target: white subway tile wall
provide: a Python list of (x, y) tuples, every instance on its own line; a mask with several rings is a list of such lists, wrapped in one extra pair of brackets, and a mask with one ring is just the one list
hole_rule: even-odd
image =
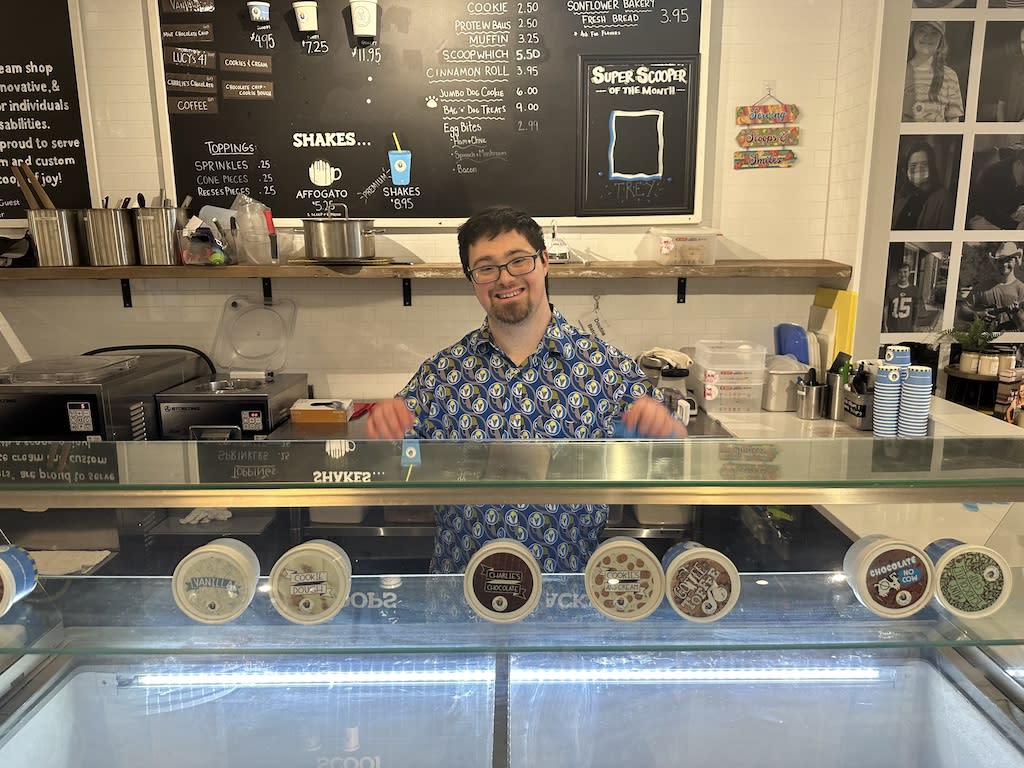
[[(708, 161), (715, 166), (715, 200), (705, 200), (705, 223), (765, 258), (835, 259), (853, 264), (865, 138), (875, 0), (720, 0), (723, 20), (719, 108), (709, 127), (718, 136), (718, 156)], [(483, 315), (467, 284), (458, 280), (412, 280), (412, 307), (403, 307), (400, 280), (281, 280), (273, 281), (274, 297), (292, 299), (299, 309), (286, 369), (307, 372), (318, 396), (367, 398), (391, 395), (408, 379), (422, 360), (479, 323)], [(190, 344), (211, 352), (224, 301), (233, 295), (259, 296), (260, 280), (153, 280), (132, 280), (132, 308), (123, 308), (119, 281), (4, 282), (0, 308), (29, 352), (36, 357), (77, 353), (100, 346), (162, 342)], [(598, 295), (608, 339), (632, 355), (654, 346), (692, 347), (699, 338), (747, 338), (772, 347), (771, 328), (778, 322), (804, 323), (817, 280), (689, 279), (684, 305), (676, 302), (676, 279), (615, 280), (551, 280), (552, 301), (572, 321), (592, 311)], [(100, 194), (118, 198), (162, 187), (157, 164), (158, 145), (146, 65), (143, 0), (81, 0), (91, 107), (99, 161)], [(770, 79), (776, 96), (801, 108), (799, 162), (789, 170), (734, 171), (735, 106), (758, 101)], [(593, 259), (635, 260), (644, 228), (559, 229), (571, 247)], [(406, 248), (425, 261), (450, 262), (458, 258), (453, 231), (390, 232), (377, 246), (382, 253), (399, 256)], [(0, 365), (13, 362), (12, 352), (0, 344)], [(851, 120), (834, 120), (835, 109), (850, 110)]]

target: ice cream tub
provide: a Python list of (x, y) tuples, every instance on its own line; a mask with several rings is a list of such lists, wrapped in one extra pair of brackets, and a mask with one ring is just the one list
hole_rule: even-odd
[(648, 617), (664, 599), (665, 581), (661, 566), (654, 554), (643, 544), (629, 537), (613, 537), (602, 543), (591, 556), (587, 563), (585, 571), (585, 584), (588, 597), (596, 609), (604, 615), (617, 620), (632, 621)]
[(254, 551), (243, 542), (229, 538), (219, 538), (194, 550), (183, 558), (175, 568), (172, 578), (173, 597), (179, 609), (187, 616), (202, 623), (221, 624), (234, 620), (244, 612), (254, 598), (260, 571), (259, 561)]
[(464, 573), (463, 586), (465, 598), (476, 614), (488, 620), (503, 623), (509, 623), (521, 620), (533, 611), (539, 601), (542, 587), (540, 566), (529, 549), (515, 540), (507, 539), (498, 539), (486, 543), (477, 550), (471, 558)]
[(1008, 599), (1012, 585), (1012, 572), (1006, 559), (998, 552), (986, 546), (969, 544), (956, 539), (941, 539), (931, 543), (925, 551), (934, 562), (935, 578), (934, 600), (944, 609), (954, 615), (963, 618), (980, 618), (988, 616), (999, 610)]
[(692, 541), (678, 543), (666, 552), (662, 560), (665, 574), (665, 587), (666, 599), (674, 610), (685, 619), (701, 623), (717, 621), (729, 613), (737, 604), (740, 593), (740, 575), (732, 560), (720, 552)]
[(34, 561), (27, 551), (17, 546), (3, 545), (0, 549), (0, 616), (6, 614), (15, 603), (32, 592), (37, 582), (37, 569)]
[(328, 621), (337, 615), (347, 600), (350, 592), (352, 568), (348, 554), (336, 543), (322, 538), (305, 542), (290, 549), (279, 558), (271, 570), (269, 578), (269, 594), (272, 605), (285, 619), (297, 624), (317, 624)]
[(862, 537), (848, 549), (844, 558), (843, 569), (849, 584), (860, 602), (871, 611), (886, 618), (904, 618), (917, 613), (931, 600), (934, 590), (934, 572), (931, 560), (923, 550), (905, 541), (878, 534)]

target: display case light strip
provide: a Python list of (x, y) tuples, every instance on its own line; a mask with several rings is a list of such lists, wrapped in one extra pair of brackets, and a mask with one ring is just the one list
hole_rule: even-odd
[(134, 685), (151, 687), (200, 686), (264, 686), (299, 685), (370, 684), (406, 683), (411, 684), (440, 683), (493, 683), (495, 678), (493, 670), (442, 670), (406, 670), (384, 671), (328, 670), (296, 672), (270, 671), (247, 671), (160, 673), (140, 674), (134, 678)]
[(510, 672), (511, 683), (563, 683), (608, 682), (642, 683), (647, 682), (816, 682), (820, 681), (847, 682), (875, 681), (881, 678), (881, 671), (875, 668), (808, 668), (776, 669), (762, 668), (740, 669), (673, 670), (602, 669), (585, 670), (559, 670), (519, 669), (513, 668)]

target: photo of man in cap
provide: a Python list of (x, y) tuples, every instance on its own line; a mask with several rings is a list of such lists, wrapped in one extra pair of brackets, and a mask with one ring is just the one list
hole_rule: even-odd
[(1016, 271), (1021, 265), (1024, 255), (1019, 244), (1014, 242), (991, 243), (993, 249), (989, 255), (989, 262), (996, 274), (996, 282), (986, 289), (972, 291), (967, 301), (975, 314), (993, 325), (998, 331), (1024, 331), (1024, 284), (1016, 275)]
[[(984, 136), (980, 135), (975, 138), (974, 167), (984, 167), (972, 182), (968, 200), (967, 229), (1010, 230), (1024, 228), (1024, 137)], [(1005, 142), (1004, 148), (997, 146), (985, 151), (982, 144)], [(985, 167), (986, 159), (993, 151), (997, 159)]]

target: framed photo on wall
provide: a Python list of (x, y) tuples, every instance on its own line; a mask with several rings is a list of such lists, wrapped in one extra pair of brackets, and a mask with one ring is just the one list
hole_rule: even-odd
[(1015, 230), (1024, 227), (1024, 147), (1024, 134), (979, 134), (975, 138), (972, 154), (966, 228), (972, 230)]
[(954, 327), (966, 327), (975, 317), (979, 317), (994, 329), (1006, 333), (1024, 332), (1024, 270), (1021, 265), (1024, 260), (1024, 236), (1020, 240), (1013, 240), (989, 242), (965, 242), (963, 246), (957, 290), (957, 299)]
[(900, 137), (899, 156), (895, 184), (891, 230), (951, 230), (953, 225), (955, 199), (959, 173), (962, 135), (933, 135), (907, 134)]
[(991, 21), (986, 25), (981, 70), (977, 121), (982, 122), (1019, 122), (1024, 120), (1024, 19), (1017, 21)]
[(938, 331), (941, 327), (947, 284), (950, 256), (950, 242), (896, 242), (890, 244), (886, 278), (881, 333), (928, 333)]
[(903, 122), (962, 122), (964, 118), (974, 25), (971, 21), (914, 20), (909, 33), (902, 114)]

